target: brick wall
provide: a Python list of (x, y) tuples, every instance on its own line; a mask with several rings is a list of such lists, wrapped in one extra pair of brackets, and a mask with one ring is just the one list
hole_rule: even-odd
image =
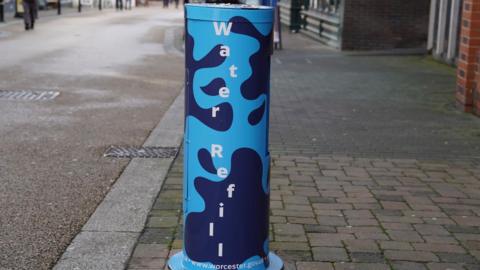
[(476, 60), (474, 80), (473, 85), (473, 90), (472, 88), (473, 93), (472, 95), (473, 97), (472, 111), (478, 116), (480, 116), (480, 50), (478, 50)]
[(342, 49), (349, 50), (375, 50), (407, 48), (426, 48), (426, 44), (428, 36), (428, 27), (430, 7), (430, 0), (344, 0), (344, 13), (342, 43)]
[[(474, 87), (476, 64), (476, 58), (477, 54), (480, 49), (480, 0), (465, 0), (462, 13), (462, 23), (460, 45), (460, 54), (458, 62), (457, 77), (457, 84), (456, 99), (459, 106), (463, 111), (470, 112), (473, 110), (474, 101), (473, 99), (474, 93), (473, 91)], [(477, 86), (477, 91), (480, 91), (478, 88)]]

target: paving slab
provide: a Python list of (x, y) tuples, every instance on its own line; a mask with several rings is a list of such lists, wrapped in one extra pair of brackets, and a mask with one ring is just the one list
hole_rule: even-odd
[[(479, 141), (475, 133), (480, 126), (480, 120), (458, 112), (448, 106), (453, 97), (455, 75), (452, 69), (420, 56), (374, 56), (338, 53), (297, 35), (285, 33), (285, 50), (275, 53), (272, 67), (271, 166), (271, 248), (285, 260), (285, 269), (297, 270), (348, 269), (387, 270), (410, 269), (474, 269), (478, 264), (479, 237), (480, 191), (479, 164), (475, 146)], [(145, 256), (132, 255), (128, 269), (133, 269), (153, 258), (165, 261), (182, 247), (182, 213), (178, 198), (182, 197), (181, 180), (183, 169), (183, 157), (180, 153), (171, 168), (149, 216), (149, 220), (137, 246), (138, 253), (142, 254), (143, 244), (154, 244), (173, 246), (167, 254), (163, 251)], [(180, 221), (177, 226), (158, 226), (158, 216)], [(166, 269), (165, 265), (157, 265), (150, 269)], [(455, 134), (454, 130), (465, 130), (460, 134)]]
[[(111, 145), (140, 147), (182, 90), (183, 80), (183, 63), (179, 52), (172, 53), (181, 41), (183, 20), (181, 11), (153, 6), (123, 12), (103, 11), (40, 18), (34, 31), (25, 31), (21, 22), (1, 24), (0, 32), (9, 34), (0, 39), (1, 56), (0, 67), (0, 90), (19, 91), (55, 91), (60, 93), (55, 99), (39, 101), (0, 99), (0, 214), (0, 269), (50, 269), (85, 224), (129, 163), (129, 159), (107, 158), (102, 155)], [(146, 217), (149, 206), (137, 199), (143, 194), (153, 202), (159, 189), (161, 175), (168, 171), (157, 168), (158, 164), (148, 163), (143, 168), (153, 168), (158, 178), (146, 178), (144, 183), (153, 185), (145, 189), (134, 185), (135, 175), (146, 176), (130, 169), (130, 176), (119, 179), (130, 184), (132, 195), (123, 189), (113, 189), (118, 194), (125, 195), (125, 201), (108, 199), (114, 210), (104, 210), (103, 215), (109, 217), (111, 228), (142, 231), (142, 216)], [(159, 135), (168, 138), (168, 144), (178, 142), (175, 131)], [(126, 211), (130, 213), (130, 221), (119, 220), (113, 216)], [(106, 224), (97, 221), (89, 224), (98, 231)]]
[(138, 237), (139, 233), (115, 232), (91, 232), (85, 231), (78, 234), (53, 270), (95, 270), (99, 269), (112, 270), (122, 269), (129, 257)]

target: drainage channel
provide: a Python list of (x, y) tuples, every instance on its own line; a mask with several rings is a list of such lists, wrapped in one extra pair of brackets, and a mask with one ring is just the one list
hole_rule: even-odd
[(45, 101), (52, 100), (59, 96), (61, 92), (55, 91), (34, 91), (26, 90), (18, 91), (0, 90), (0, 100), (9, 100), (32, 101)]
[(178, 152), (178, 147), (137, 147), (125, 146), (127, 147), (119, 146), (110, 146), (104, 154), (104, 157), (123, 158), (172, 158), (176, 156)]

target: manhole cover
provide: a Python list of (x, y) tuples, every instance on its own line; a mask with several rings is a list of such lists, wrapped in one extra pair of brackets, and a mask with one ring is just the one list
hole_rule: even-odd
[(174, 147), (130, 147), (110, 146), (104, 155), (105, 157), (126, 158), (169, 158), (177, 156), (178, 148)]
[(0, 99), (7, 100), (13, 100), (34, 101), (41, 101), (52, 100), (56, 98), (60, 93), (56, 91), (14, 91), (0, 90)]

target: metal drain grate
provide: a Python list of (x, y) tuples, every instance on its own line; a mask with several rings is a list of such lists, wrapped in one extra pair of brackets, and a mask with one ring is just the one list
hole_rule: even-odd
[(52, 100), (56, 98), (60, 93), (61, 92), (55, 91), (14, 91), (0, 90), (0, 99), (7, 100), (12, 100), (33, 101), (43, 101)]
[(112, 146), (107, 149), (104, 155), (105, 157), (124, 158), (171, 158), (176, 156), (179, 148), (173, 147), (128, 147)]

